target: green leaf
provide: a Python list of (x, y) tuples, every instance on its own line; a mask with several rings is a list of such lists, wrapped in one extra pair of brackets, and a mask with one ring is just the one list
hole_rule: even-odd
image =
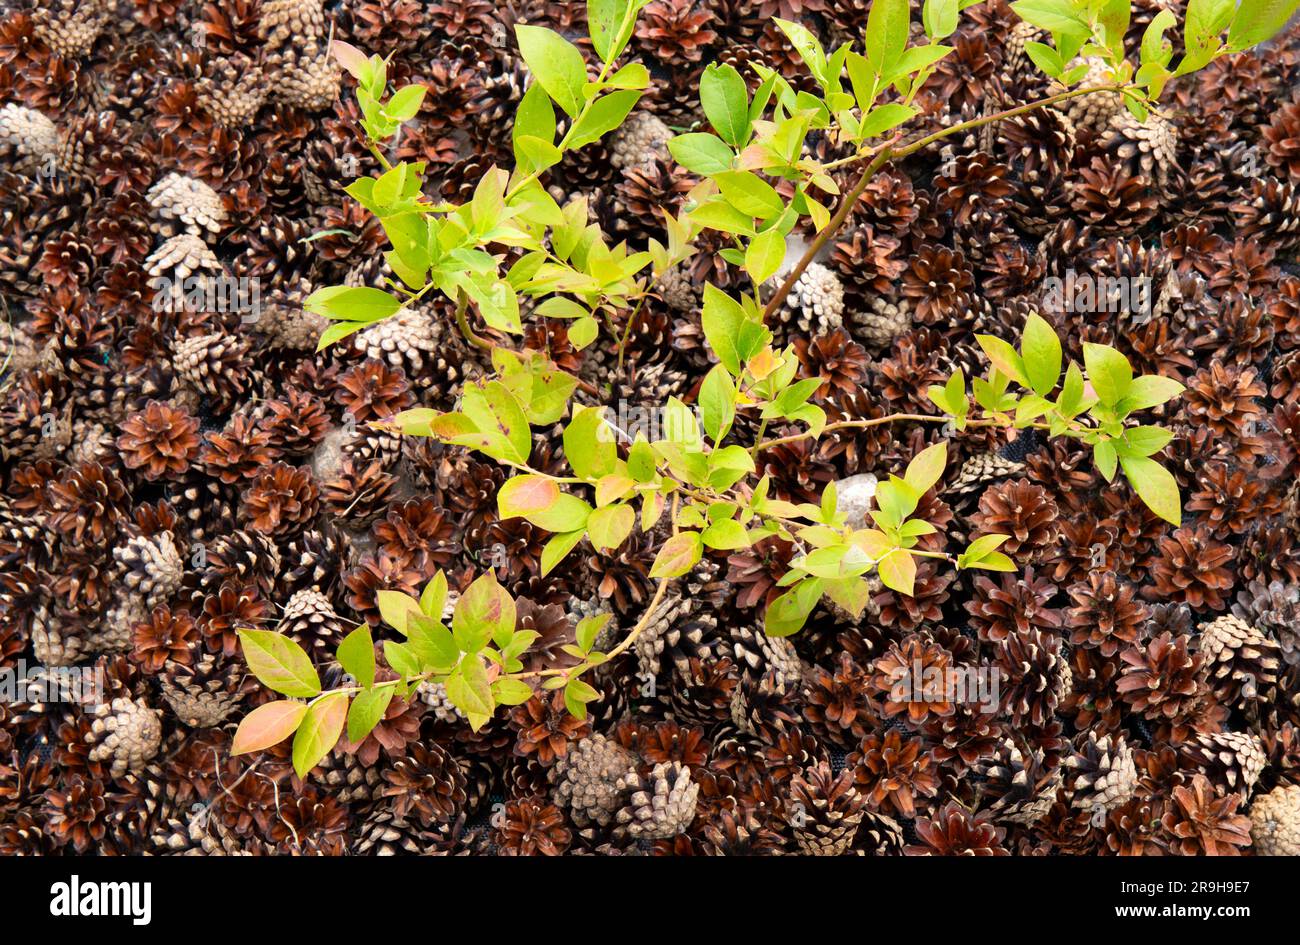
[(1173, 433), (1162, 428), (1150, 426), (1140, 426), (1126, 430), (1123, 438), (1121, 455), (1140, 456), (1150, 456), (1162, 450), (1173, 438)]
[(334, 323), (323, 331), (317, 345), (316, 351), (321, 352), (331, 345), (345, 338), (358, 331), (369, 327), (371, 323), (367, 322), (352, 322), (345, 321)]
[(529, 518), (536, 513), (545, 511), (558, 501), (561, 494), (558, 484), (552, 479), (540, 475), (528, 474), (511, 478), (498, 489), (497, 500), (499, 518), (506, 519), (518, 517)]
[(489, 570), (473, 582), (460, 597), (453, 615), (453, 634), (456, 644), (467, 654), (475, 654), (486, 645), (489, 639), (500, 641), (513, 633), (516, 621), (516, 606), (510, 595), (498, 582), (494, 571)]
[(1020, 18), (1033, 25), (1053, 33), (1088, 31), (1072, 4), (1067, 0), (1018, 0), (1011, 4), (1013, 10)]
[(915, 576), (917, 571), (915, 560), (911, 554), (901, 549), (896, 549), (881, 559), (877, 565), (878, 575), (885, 586), (907, 596), (913, 596)]
[(1019, 353), (1007, 342), (995, 336), (982, 334), (975, 338), (995, 368), (1004, 375), (1027, 387), (1031, 386), (1024, 369), (1024, 363)]
[(941, 441), (928, 447), (910, 461), (903, 478), (917, 495), (922, 495), (935, 485), (943, 474), (947, 459), (945, 442)]
[(617, 457), (617, 451), (613, 433), (604, 421), (602, 408), (582, 407), (576, 410), (563, 435), (564, 453), (577, 477), (594, 481), (614, 470)]
[(660, 549), (651, 568), (650, 578), (666, 578), (677, 577), (687, 573), (699, 562), (702, 556), (703, 546), (699, 532), (683, 532), (669, 539)]
[(564, 689), (563, 697), (566, 708), (570, 714), (580, 719), (585, 719), (587, 714), (586, 703), (597, 699), (599, 694), (591, 686), (580, 679), (574, 678), (567, 683)]
[(815, 578), (808, 578), (801, 581), (785, 593), (774, 599), (767, 609), (764, 618), (764, 630), (767, 635), (775, 637), (789, 636), (801, 629), (821, 596), (822, 580)]
[(1120, 456), (1119, 461), (1128, 480), (1144, 503), (1158, 516), (1176, 526), (1181, 526), (1181, 499), (1176, 481), (1170, 472), (1157, 462), (1145, 456)]
[(774, 226), (756, 235), (745, 251), (745, 268), (756, 286), (765, 282), (779, 270), (784, 261), (786, 246), (785, 238), (777, 228)]
[(583, 529), (592, 510), (591, 506), (586, 501), (568, 493), (561, 493), (556, 502), (545, 510), (538, 511), (530, 514), (528, 521), (540, 528), (559, 534)]
[(308, 655), (301, 646), (285, 635), (272, 631), (241, 628), (238, 632), (245, 660), (251, 672), (268, 688), (291, 697), (312, 698), (321, 692), (319, 677)]
[(700, 132), (679, 135), (668, 142), (669, 151), (677, 162), (691, 172), (703, 176), (711, 176), (731, 169), (734, 156), (732, 151), (723, 141), (713, 134)]
[(446, 686), (448, 699), (471, 719), (471, 724), (476, 717), (485, 721), (491, 715), (495, 707), (490, 684), (481, 659), (475, 654), (466, 654), (456, 671), (447, 678)]
[(742, 147), (748, 139), (750, 125), (747, 90), (744, 80), (733, 66), (712, 64), (706, 68), (700, 79), (699, 99), (706, 116), (723, 141), (735, 147)]
[(706, 283), (704, 289), (702, 325), (706, 340), (721, 362), (732, 376), (740, 376), (742, 365), (739, 349), (739, 342), (742, 325), (746, 322), (746, 315), (741, 305), (712, 283)]
[(1085, 342), (1083, 346), (1085, 366), (1087, 370), (1088, 378), (1101, 403), (1107, 406), (1113, 406), (1128, 394), (1133, 379), (1131, 367), (1125, 356), (1113, 347), (1093, 343)]
[(392, 97), (385, 103), (384, 110), (389, 117), (400, 122), (408, 121), (416, 116), (424, 99), (426, 92), (425, 86), (416, 84), (403, 87), (394, 93)]
[(1054, 48), (1040, 42), (1030, 41), (1025, 44), (1025, 51), (1036, 66), (1048, 76), (1056, 78), (1061, 76), (1065, 67), (1060, 55)]
[(922, 13), (922, 21), (927, 37), (934, 39), (940, 39), (952, 34), (957, 28), (959, 9), (957, 0), (925, 0)]
[(585, 534), (585, 527), (573, 531), (557, 534), (548, 540), (543, 549), (540, 561), (541, 574), (543, 578), (581, 541)]
[(750, 547), (751, 542), (745, 528), (737, 521), (733, 519), (723, 519), (708, 526), (701, 534), (701, 539), (704, 545), (712, 549), (723, 550), (731, 550)]
[(727, 171), (715, 175), (714, 179), (726, 201), (743, 214), (765, 220), (778, 216), (784, 211), (785, 205), (777, 191), (768, 183), (752, 173), (744, 171)]
[(579, 49), (556, 33), (546, 28), (521, 24), (516, 26), (516, 36), (520, 52), (533, 75), (555, 102), (571, 117), (577, 116), (584, 102), (582, 91), (587, 81), (585, 63)]
[(446, 577), (443, 571), (439, 570), (427, 584), (420, 598), (420, 609), (424, 615), (435, 621), (442, 621), (446, 602), (448, 586)]
[(1185, 389), (1184, 385), (1173, 379), (1155, 375), (1143, 375), (1133, 379), (1119, 406), (1125, 413), (1160, 405), (1182, 394)]
[(1278, 35), (1300, 5), (1300, 0), (1242, 0), (1236, 11), (1227, 39), (1234, 49), (1248, 49)]
[(887, 132), (909, 120), (920, 111), (916, 107), (895, 103), (888, 103), (879, 106), (871, 111), (863, 121), (858, 130), (858, 137), (864, 139), (877, 136)]
[(259, 751), (274, 746), (286, 738), (296, 730), (307, 711), (307, 704), (300, 702), (281, 700), (264, 704), (256, 708), (241, 720), (231, 746), (231, 754), (236, 755)]
[(1094, 444), (1094, 461), (1100, 471), (1107, 482), (1112, 481), (1116, 470), (1118, 455), (1113, 445), (1108, 440), (1102, 440)]
[(888, 76), (894, 72), (894, 66), (905, 50), (910, 28), (910, 17), (909, 0), (872, 0), (865, 33), (865, 46), (867, 59), (877, 76)]
[(824, 83), (826, 79), (827, 63), (825, 53), (818, 38), (806, 27), (800, 24), (782, 19), (774, 16), (773, 20), (786, 36), (814, 77)]
[(376, 593), (376, 602), (383, 622), (405, 636), (409, 633), (408, 623), (412, 617), (422, 617), (422, 612), (417, 601), (403, 592), (383, 588)]
[(394, 695), (394, 688), (390, 686), (380, 689), (359, 693), (353, 699), (346, 716), (347, 739), (354, 744), (362, 742), (384, 716)]
[(596, 100), (565, 137), (565, 141), (567, 149), (577, 149), (598, 140), (605, 134), (620, 126), (643, 93), (633, 90), (618, 90), (610, 93)]
[(402, 307), (400, 301), (386, 292), (375, 288), (363, 287), (331, 286), (314, 291), (302, 304), (304, 310), (332, 319), (367, 323), (377, 321), (392, 315)]
[(989, 534), (978, 537), (971, 542), (962, 556), (971, 561), (979, 560), (989, 553), (995, 550), (1008, 540), (1009, 536), (998, 534)]
[(576, 643), (583, 652), (590, 652), (598, 635), (612, 618), (612, 613), (606, 612), (585, 617), (579, 622), (575, 630)]
[(1055, 388), (1060, 376), (1062, 360), (1062, 347), (1059, 339), (1049, 323), (1036, 313), (1030, 313), (1024, 327), (1021, 344), (1021, 352), (1025, 372), (1033, 390), (1045, 398)]
[(491, 685), (491, 693), (497, 705), (518, 705), (528, 701), (533, 696), (533, 690), (522, 680), (502, 677), (495, 680)]
[(621, 28), (632, 0), (588, 0), (587, 7), (588, 28), (593, 47), (604, 63), (612, 62), (620, 53)]
[(292, 750), (292, 760), (295, 771), (300, 778), (304, 778), (329, 752), (337, 742), (343, 728), (347, 713), (349, 701), (345, 693), (329, 693), (310, 706), (295, 735)]
[(698, 397), (701, 413), (701, 419), (706, 433), (713, 441), (715, 445), (719, 445), (731, 428), (735, 415), (735, 403), (737, 392), (725, 365), (719, 364), (713, 367), (702, 382)]
[(523, 137), (530, 137), (548, 144), (553, 144), (556, 128), (555, 112), (549, 96), (540, 84), (530, 84), (517, 106), (514, 124), (512, 130), (512, 144), (518, 154), (518, 141)]
[(410, 622), (408, 643), (409, 651), (415, 658), (418, 664), (415, 672), (402, 674), (407, 677), (432, 670), (445, 672), (455, 665), (460, 656), (460, 649), (452, 635), (441, 622), (428, 618), (421, 618)]
[(977, 561), (970, 563), (967, 567), (1004, 572), (1013, 572), (1017, 570), (1015, 563), (1005, 554), (999, 551), (993, 551), (985, 555)]
[(698, 226), (718, 230), (722, 232), (747, 236), (757, 235), (752, 217), (745, 215), (729, 204), (720, 194), (701, 204), (689, 213), (690, 220)]
[(624, 504), (615, 504), (594, 510), (587, 520), (587, 533), (593, 547), (598, 551), (617, 548), (627, 537), (635, 522), (635, 512), (631, 506)]
[(368, 625), (362, 624), (346, 636), (337, 647), (337, 657), (344, 670), (355, 678), (360, 687), (367, 690), (373, 686), (375, 677), (375, 662), (373, 641)]

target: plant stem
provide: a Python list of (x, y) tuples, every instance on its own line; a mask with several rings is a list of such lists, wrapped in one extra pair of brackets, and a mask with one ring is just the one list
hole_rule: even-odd
[(764, 308), (763, 319), (765, 324), (781, 305), (807, 267), (841, 228), (877, 170), (889, 161), (908, 156), (943, 138), (1081, 96), (1106, 91), (1127, 94), (1127, 90), (1122, 86), (1112, 84), (1075, 89), (989, 115), (956, 124), (940, 130), (901, 147), (895, 148), (896, 139), (880, 149), (865, 169), (854, 187), (844, 198), (826, 227), (820, 232)]
[(492, 344), (476, 334), (470, 325), (467, 317), (468, 295), (462, 290), (458, 290), (457, 294), (455, 316), (456, 323), (461, 333), (470, 344), (482, 350), (491, 350)]
[(956, 124), (940, 130), (901, 147), (895, 152), (894, 157), (904, 158), (943, 138), (1032, 111), (1044, 107), (1053, 105), (1070, 99), (1100, 92), (1109, 91), (1121, 94), (1127, 93), (1124, 86), (1109, 84), (1075, 89), (1022, 105)]
[(853, 188), (844, 198), (825, 228), (819, 232), (812, 243), (764, 308), (763, 321), (767, 323), (783, 302), (805, 270), (826, 244), (839, 230), (866, 189), (874, 173), (892, 158), (892, 142), (879, 151), (865, 169)]

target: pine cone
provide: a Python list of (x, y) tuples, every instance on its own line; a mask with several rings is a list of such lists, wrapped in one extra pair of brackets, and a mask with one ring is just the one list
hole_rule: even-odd
[(159, 678), (162, 696), (179, 720), (184, 724), (193, 728), (208, 728), (220, 725), (237, 707), (242, 697), (239, 688), (243, 673), (237, 662), (225, 660), (213, 654), (205, 654), (192, 663), (168, 662)]
[(565, 824), (563, 811), (540, 796), (532, 795), (507, 802), (502, 812), (502, 819), (496, 836), (501, 855), (512, 856), (562, 856), (570, 845), (573, 836)]
[(1036, 748), (1023, 751), (1011, 738), (1004, 739), (997, 761), (983, 768), (985, 794), (992, 799), (987, 809), (996, 820), (1028, 826), (1033, 826), (1043, 819), (1054, 805), (1062, 782), (1061, 769), (1054, 764), (1049, 765), (1043, 751)]
[(1138, 790), (1138, 779), (1131, 750), (1120, 734), (1098, 736), (1091, 731), (1081, 734), (1076, 750), (1064, 760), (1064, 765), (1076, 771), (1069, 789), (1073, 792), (1072, 806), (1088, 811), (1112, 811), (1128, 802)]
[(460, 766), (450, 754), (437, 744), (415, 742), (408, 747), (405, 755), (394, 762), (392, 768), (382, 771), (386, 786), (381, 793), (390, 800), (392, 812), (403, 819), (412, 816), (425, 826), (453, 821), (466, 805), (466, 777)]
[(121, 425), (122, 434), (117, 441), (124, 464), (131, 469), (142, 469), (144, 477), (150, 480), (176, 476), (186, 471), (199, 445), (198, 422), (186, 412), (155, 401), (150, 401), (142, 412), (134, 415)]
[(592, 735), (579, 740), (555, 766), (551, 773), (553, 803), (568, 810), (575, 824), (580, 828), (593, 824), (603, 827), (612, 823), (617, 812), (623, 805), (623, 796), (637, 782), (634, 757), (622, 747), (600, 735)]
[(176, 343), (171, 364), (181, 379), (205, 398), (210, 398), (218, 411), (225, 411), (246, 389), (249, 372), (248, 355), (248, 341), (219, 332), (192, 337)]
[(794, 842), (801, 855), (842, 856), (853, 844), (865, 812), (866, 797), (856, 790), (852, 772), (846, 769), (834, 776), (829, 764), (822, 761), (803, 774), (797, 775), (791, 784), (791, 798), (797, 814), (791, 819)]
[(1208, 778), (1220, 791), (1221, 795), (1236, 794), (1244, 805), (1268, 762), (1262, 744), (1256, 736), (1245, 732), (1219, 732), (1214, 733), (1196, 733), (1179, 748), (1182, 760)]
[(898, 729), (891, 729), (883, 734), (868, 733), (856, 750), (848, 755), (845, 761), (846, 770), (851, 771), (867, 802), (873, 811), (882, 812), (886, 805), (904, 818), (913, 819), (916, 815), (916, 798), (933, 797), (938, 792), (939, 783), (931, 754), (921, 752), (923, 741), (915, 737), (908, 737), (905, 743)]
[(1240, 708), (1246, 703), (1257, 700), (1271, 702), (1271, 692), (1277, 683), (1281, 652), (1278, 644), (1252, 625), (1233, 615), (1223, 615), (1202, 627), (1197, 643), (1206, 681), (1218, 702)]
[(1300, 785), (1284, 785), (1256, 798), (1250, 810), (1250, 831), (1256, 853), (1265, 856), (1300, 856)]
[(244, 495), (243, 513), (247, 518), (252, 529), (269, 536), (280, 537), (295, 533), (306, 527), (316, 516), (318, 509), (318, 489), (307, 467), (296, 468), (277, 462), (263, 469), (255, 476)]
[(8, 102), (0, 110), (0, 159), (6, 162), (16, 174), (30, 175), (52, 169), (59, 147), (59, 137), (57, 128), (51, 120), (40, 112)]
[(1131, 646), (1120, 653), (1125, 666), (1116, 688), (1132, 709), (1150, 719), (1175, 721), (1190, 716), (1204, 699), (1204, 689), (1199, 680), (1202, 657), (1189, 651), (1188, 639), (1165, 632), (1146, 644)]
[(1251, 845), (1251, 819), (1235, 813), (1239, 800), (1236, 794), (1221, 798), (1215, 794), (1208, 779), (1198, 773), (1189, 786), (1173, 787), (1172, 802), (1161, 820), (1162, 826), (1173, 838), (1172, 848), (1181, 855), (1240, 856), (1240, 849)]
[(111, 775), (118, 779), (128, 772), (138, 772), (158, 752), (161, 741), (161, 717), (159, 711), (149, 708), (144, 701), (120, 697), (96, 707), (93, 714), (94, 721), (86, 740), (93, 746), (88, 756), (91, 761), (111, 761)]
[(625, 836), (637, 840), (667, 839), (684, 832), (694, 818), (699, 786), (692, 781), (690, 769), (679, 762), (656, 763), (647, 775), (635, 777), (625, 804), (615, 814), (615, 836)]
[(1135, 599), (1135, 587), (1121, 583), (1113, 571), (1092, 571), (1086, 580), (1070, 587), (1067, 592), (1075, 604), (1067, 611), (1067, 624), (1071, 629), (1070, 643), (1075, 646), (1095, 647), (1104, 657), (1112, 657), (1121, 647), (1136, 643), (1143, 632), (1150, 614), (1145, 605)]
[(1010, 853), (1001, 845), (1006, 830), (991, 823), (987, 813), (982, 812), (973, 816), (954, 799), (948, 802), (928, 820), (918, 820), (915, 826), (917, 837), (922, 843), (906, 847), (907, 855), (931, 856), (935, 855), (1004, 856)]
[(1233, 547), (1213, 539), (1204, 525), (1183, 527), (1159, 541), (1159, 554), (1151, 565), (1151, 575), (1155, 584), (1144, 588), (1143, 594), (1148, 600), (1159, 601), (1184, 602), (1196, 609), (1222, 610), (1226, 606), (1223, 595), (1230, 591), (1235, 579), (1229, 567), (1236, 551)]
[(321, 0), (260, 0), (258, 33), (265, 41), (268, 49), (274, 50), (284, 46), (297, 46), (315, 44), (325, 36), (325, 18)]
[(313, 587), (295, 592), (285, 604), (278, 630), (296, 642), (312, 655), (314, 663), (332, 660), (339, 644), (350, 627), (334, 610), (328, 598)]
[(1047, 490), (1024, 479), (988, 487), (980, 498), (979, 511), (972, 518), (972, 524), (981, 534), (1004, 534), (1009, 539), (1000, 546), (1000, 550), (1025, 563), (1036, 563), (1056, 543), (1058, 510)]
[(164, 531), (152, 537), (139, 536), (127, 540), (126, 544), (113, 550), (114, 561), (126, 571), (122, 579), (128, 592), (142, 596), (146, 606), (152, 608), (164, 602), (179, 590), (184, 578), (185, 567), (170, 532)]
[(169, 237), (183, 232), (199, 237), (216, 237), (227, 224), (227, 212), (221, 197), (211, 187), (199, 180), (176, 173), (171, 173), (161, 179), (148, 190), (146, 198), (159, 220), (159, 231)]

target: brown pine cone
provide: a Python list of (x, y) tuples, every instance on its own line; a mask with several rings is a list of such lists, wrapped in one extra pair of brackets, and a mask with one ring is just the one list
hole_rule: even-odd
[(848, 748), (855, 744), (879, 723), (871, 709), (868, 693), (869, 673), (861, 668), (847, 652), (841, 652), (833, 672), (814, 665), (811, 676), (804, 680), (805, 689), (804, 716), (812, 727), (826, 740), (843, 748)]
[(1058, 509), (1047, 490), (1024, 478), (991, 486), (985, 490), (980, 499), (978, 512), (971, 517), (972, 524), (979, 534), (1003, 534), (1009, 537), (998, 549), (1024, 563), (1037, 563), (1056, 542), (1058, 531)]
[(1202, 661), (1200, 655), (1189, 650), (1189, 639), (1166, 632), (1147, 643), (1128, 647), (1119, 654), (1124, 664), (1123, 674), (1115, 685), (1117, 690), (1134, 711), (1156, 721), (1178, 721), (1194, 713), (1204, 699), (1205, 690), (1200, 680)]
[(131, 469), (141, 469), (144, 476), (150, 480), (180, 475), (189, 468), (190, 461), (199, 447), (198, 422), (186, 412), (156, 401), (150, 401), (143, 411), (131, 417), (122, 424), (122, 432), (117, 441), (125, 465)]
[(1239, 804), (1239, 797), (1233, 794), (1223, 797), (1216, 795), (1205, 775), (1196, 774), (1190, 786), (1176, 786), (1172, 792), (1172, 801), (1161, 820), (1162, 827), (1171, 835), (1173, 848), (1182, 855), (1233, 856), (1240, 855), (1240, 849), (1251, 846), (1251, 820), (1245, 816), (1234, 813)]
[(1071, 586), (1067, 592), (1075, 604), (1067, 612), (1067, 624), (1071, 629), (1070, 644), (1095, 648), (1105, 657), (1112, 657), (1121, 647), (1136, 643), (1146, 626), (1150, 613), (1144, 604), (1135, 598), (1135, 588), (1130, 584), (1121, 584), (1114, 571), (1094, 571), (1083, 581)]
[(916, 798), (936, 796), (939, 784), (929, 751), (922, 754), (923, 743), (920, 738), (908, 737), (905, 742), (898, 729), (891, 729), (883, 734), (870, 733), (864, 737), (856, 750), (847, 756), (845, 763), (873, 811), (884, 812), (884, 805), (910, 820), (916, 816)]
[(1239, 707), (1257, 700), (1269, 703), (1278, 681), (1281, 652), (1279, 645), (1254, 626), (1235, 616), (1226, 613), (1202, 627), (1197, 642), (1197, 648), (1203, 661), (1203, 670), (1207, 683), (1219, 703)]
[(307, 467), (295, 468), (279, 461), (259, 471), (253, 479), (244, 495), (243, 511), (252, 529), (270, 536), (281, 537), (295, 533), (306, 527), (316, 516), (318, 509), (318, 489)]
[(276, 460), (281, 453), (271, 445), (271, 436), (257, 425), (253, 419), (241, 414), (233, 416), (221, 433), (208, 434), (198, 457), (209, 473), (226, 483), (232, 485), (244, 479), (254, 478), (262, 468)]
[(167, 606), (157, 606), (147, 621), (136, 625), (133, 631), (131, 659), (146, 673), (157, 673), (169, 660), (185, 664), (193, 663), (194, 649), (199, 637), (195, 624), (189, 615), (183, 612), (173, 613)]
[(908, 846), (905, 852), (911, 856), (1005, 856), (1010, 854), (1002, 845), (1006, 829), (993, 824), (987, 811), (974, 815), (953, 799), (929, 818), (917, 820), (915, 827), (917, 836), (921, 843)]
[(1022, 577), (1015, 574), (1002, 575), (997, 580), (984, 576), (977, 577), (973, 583), (974, 595), (967, 605), (971, 621), (981, 640), (995, 643), (1004, 640), (1012, 634), (1028, 632), (1036, 628), (1054, 630), (1063, 626), (1064, 618), (1059, 610), (1048, 606), (1057, 594), (1057, 587), (1050, 579), (1037, 577), (1033, 566), (1026, 568)]
[(1213, 539), (1207, 526), (1183, 526), (1159, 542), (1159, 553), (1149, 570), (1154, 583), (1142, 591), (1147, 600), (1186, 603), (1194, 609), (1223, 610), (1226, 606), (1223, 595), (1230, 592), (1234, 582), (1231, 566), (1235, 553), (1234, 547)]
[(496, 840), (501, 854), (508, 856), (559, 856), (564, 854), (571, 844), (572, 835), (566, 824), (563, 811), (540, 795), (532, 795), (507, 801), (502, 812)]
[(829, 763), (822, 762), (795, 778), (791, 785), (792, 812), (786, 816), (792, 827), (795, 846), (802, 855), (825, 856), (842, 856), (852, 846), (865, 813), (866, 797), (856, 789), (852, 771), (845, 769), (835, 776)]

